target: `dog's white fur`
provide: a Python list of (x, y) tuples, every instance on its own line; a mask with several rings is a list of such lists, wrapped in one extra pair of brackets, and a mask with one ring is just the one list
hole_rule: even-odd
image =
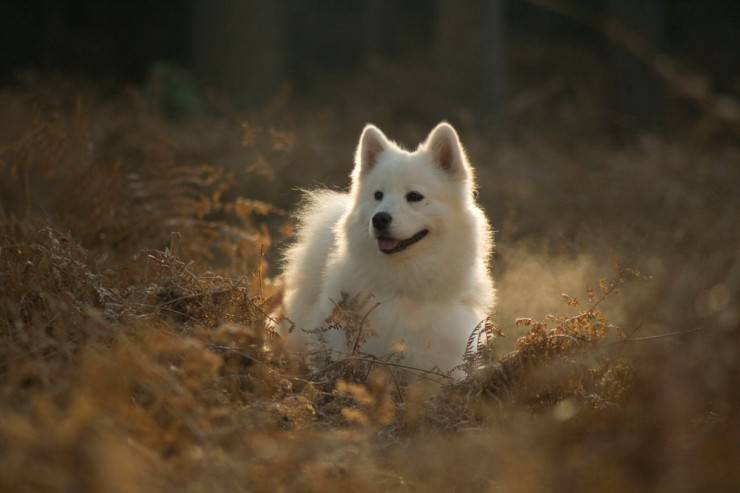
[[(404, 362), (418, 367), (448, 370), (460, 364), (471, 332), (492, 311), (495, 294), (488, 266), (493, 244), (491, 229), (484, 213), (476, 203), (474, 175), (454, 127), (441, 122), (414, 152), (403, 150), (373, 125), (366, 126), (362, 133), (356, 154), (350, 193), (339, 193), (326, 190), (309, 192), (299, 218), (297, 241), (286, 252), (283, 272), (285, 285), (284, 313), (297, 329), (313, 329), (323, 326), (342, 296), (372, 295), (380, 305), (369, 313), (367, 323), (372, 335), (360, 350), (379, 356), (387, 355), (396, 343), (404, 341)], [(378, 211), (391, 214), (390, 234), (397, 239), (407, 239), (424, 229), (430, 230), (427, 236), (402, 251), (390, 255), (380, 252), (371, 219)], [(346, 352), (348, 347), (344, 334), (331, 330), (329, 342), (332, 349)], [(310, 337), (300, 330), (287, 334), (289, 346), (301, 347)], [(411, 190), (424, 196), (420, 202), (408, 202), (406, 196)], [(383, 191), (383, 200), (375, 200), (375, 191)]]

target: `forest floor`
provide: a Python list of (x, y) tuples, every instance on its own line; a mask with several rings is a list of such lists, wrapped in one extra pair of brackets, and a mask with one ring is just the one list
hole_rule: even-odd
[[(144, 90), (103, 97), (79, 81), (28, 82), (0, 92), (0, 491), (615, 491), (736, 491), (740, 481), (740, 255), (739, 203), (740, 145), (709, 121), (668, 136), (645, 135), (615, 145), (581, 108), (553, 101), (547, 116), (501, 135), (479, 130), (462, 115), (459, 131), (478, 172), (481, 202), (493, 219), (497, 244), (494, 269), (500, 303), (487, 328), (489, 342), (467, 360), (462, 382), (355, 354), (316, 371), (285, 350), (270, 329), (269, 314), (280, 301), (275, 255), (293, 231), (288, 211), (297, 198), (296, 186), (345, 185), (358, 132), (368, 117), (363, 108), (296, 108), (281, 98), (259, 113), (241, 114), (219, 107), (196, 117), (168, 121)], [(411, 146), (429, 130), (377, 111), (372, 116), (391, 137)]]

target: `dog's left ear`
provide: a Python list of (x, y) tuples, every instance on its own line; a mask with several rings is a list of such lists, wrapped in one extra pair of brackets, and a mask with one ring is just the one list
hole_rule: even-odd
[(470, 178), (471, 174), (470, 166), (456, 131), (449, 123), (442, 122), (431, 131), (422, 147), (431, 155), (434, 163), (447, 173), (453, 177), (462, 180)]

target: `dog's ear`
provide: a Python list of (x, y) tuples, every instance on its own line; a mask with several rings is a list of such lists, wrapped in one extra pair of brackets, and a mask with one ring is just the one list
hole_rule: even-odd
[(371, 124), (367, 124), (363, 130), (359, 142), (355, 157), (355, 170), (361, 175), (366, 173), (372, 169), (372, 167), (376, 165), (379, 158), (382, 153), (389, 148), (390, 144), (387, 138), (379, 128)]
[(441, 122), (431, 131), (422, 147), (431, 155), (432, 161), (444, 171), (452, 176), (456, 178), (463, 179), (469, 178), (471, 173), (469, 165), (457, 133), (451, 125), (445, 122)]

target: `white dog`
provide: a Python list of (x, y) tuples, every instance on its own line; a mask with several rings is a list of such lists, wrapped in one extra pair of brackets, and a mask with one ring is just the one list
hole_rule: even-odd
[[(364, 128), (358, 146), (349, 194), (325, 190), (308, 193), (305, 206), (299, 214), (297, 241), (285, 254), (284, 277), (285, 286), (284, 313), (297, 329), (287, 335), (289, 346), (299, 347), (307, 342), (306, 331), (322, 327), (340, 299), (370, 295), (378, 306), (366, 314), (367, 340), (360, 350), (380, 357), (389, 354), (395, 348), (404, 347), (403, 362), (418, 367), (447, 371), (461, 364), (470, 333), (492, 312), (495, 294), (488, 266), (493, 244), (491, 229), (484, 213), (476, 203), (474, 175), (454, 127), (441, 122), (414, 152), (408, 152), (389, 140), (376, 126), (369, 125)], [(354, 349), (343, 333), (330, 331), (329, 344), (333, 350), (347, 352)]]

